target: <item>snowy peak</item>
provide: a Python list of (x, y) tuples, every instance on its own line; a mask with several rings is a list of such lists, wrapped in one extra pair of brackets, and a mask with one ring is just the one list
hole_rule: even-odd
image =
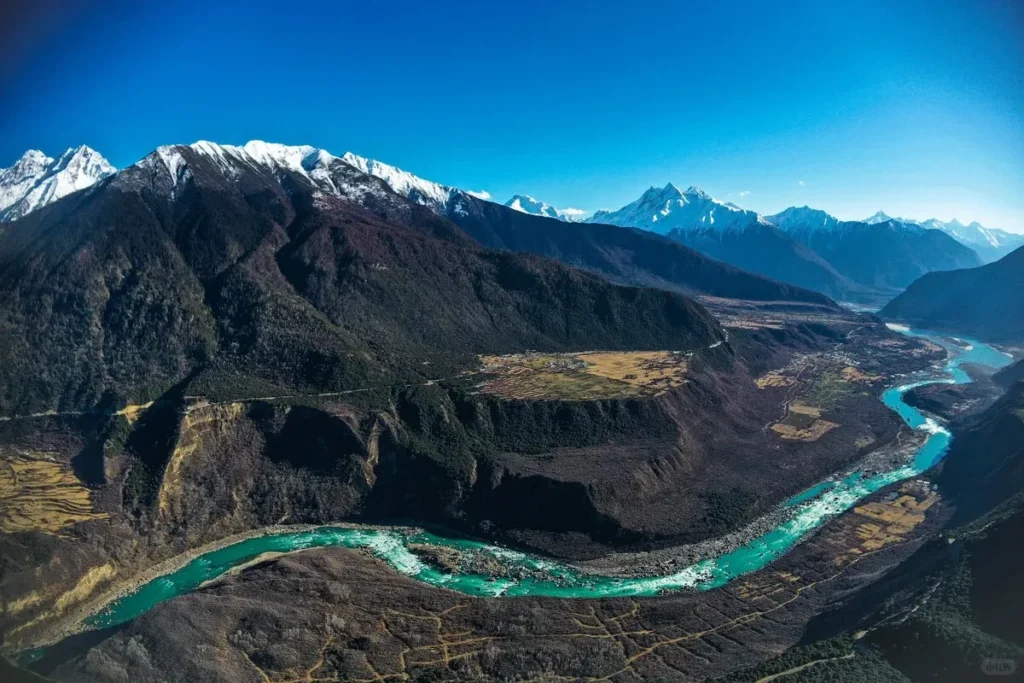
[(504, 205), (520, 212), (553, 218), (559, 218), (558, 212), (555, 208), (528, 195), (515, 195)]
[(873, 215), (865, 219), (863, 222), (870, 224), (875, 224), (892, 221), (901, 222), (899, 223), (905, 222), (900, 218), (894, 218), (887, 215), (887, 214), (880, 210)]
[(790, 207), (777, 214), (767, 217), (767, 220), (786, 232), (794, 232), (801, 231), (812, 232), (824, 230), (832, 232), (841, 222), (835, 217), (822, 210), (812, 208), (808, 206), (802, 207)]
[(682, 192), (671, 182), (660, 188), (651, 187), (643, 193), (639, 199), (616, 211), (599, 211), (586, 222), (600, 223), (639, 228), (665, 235), (673, 230), (688, 231), (707, 231), (722, 232), (734, 230), (742, 230), (754, 225), (768, 223), (759, 214), (713, 198), (699, 187), (693, 186)]
[(947, 222), (933, 218), (921, 221), (899, 218), (892, 218), (880, 211), (864, 221), (870, 223), (875, 223), (889, 220), (908, 228), (935, 230), (940, 230), (967, 247), (974, 249), (984, 262), (991, 262), (997, 260), (1024, 244), (1024, 235), (1012, 233), (997, 229), (987, 228), (976, 221), (966, 225), (955, 218)]
[(528, 195), (515, 195), (505, 203), (506, 207), (525, 213), (553, 218), (569, 222), (581, 222), (586, 214), (584, 210), (572, 208), (560, 209), (551, 206)]
[(29, 176), (41, 173), (46, 167), (55, 161), (39, 150), (27, 150), (10, 169), (4, 169), (4, 171), (15, 172), (24, 176)]
[(922, 226), (929, 229), (941, 230), (961, 243), (975, 250), (984, 262), (996, 261), (1024, 244), (1024, 235), (1007, 232), (999, 229), (987, 228), (975, 220), (966, 226), (956, 219), (946, 222), (932, 218), (923, 222)]
[(935, 230), (941, 230), (957, 242), (976, 251), (981, 258), (986, 263), (1000, 259), (1024, 244), (1024, 235), (993, 228), (986, 227), (977, 221), (972, 221), (968, 226), (956, 219), (945, 221), (934, 218), (920, 221), (903, 218), (893, 218), (880, 211), (863, 222), (874, 223), (890, 220), (907, 228)]
[(116, 169), (99, 154), (87, 146), (81, 146), (67, 149), (56, 159), (49, 157), (39, 150), (28, 150), (10, 168), (0, 169), (0, 220), (7, 221), (14, 220), (76, 191), (87, 188), (96, 182), (115, 173)]

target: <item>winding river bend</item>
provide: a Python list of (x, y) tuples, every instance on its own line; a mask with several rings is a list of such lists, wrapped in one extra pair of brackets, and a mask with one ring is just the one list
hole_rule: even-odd
[[(425, 583), (475, 596), (545, 596), (567, 598), (589, 598), (656, 595), (673, 589), (714, 589), (741, 575), (761, 569), (793, 547), (805, 535), (885, 486), (921, 473), (944, 458), (952, 439), (950, 431), (903, 401), (903, 394), (914, 387), (937, 383), (963, 384), (972, 381), (960, 365), (968, 363), (999, 368), (1009, 364), (1010, 357), (976, 340), (960, 338), (954, 343), (942, 335), (892, 326), (904, 334), (924, 338), (944, 347), (950, 353), (941, 373), (932, 372), (913, 382), (885, 390), (882, 400), (912, 428), (927, 433), (927, 438), (911, 461), (889, 471), (872, 474), (856, 472), (836, 481), (824, 481), (783, 503), (793, 511), (790, 517), (767, 533), (734, 550), (667, 575), (635, 578), (605, 577), (583, 572), (558, 562), (475, 541), (451, 539), (424, 532), (416, 533), (399, 530), (326, 526), (300, 532), (274, 534), (251, 538), (199, 556), (181, 569), (143, 584), (137, 591), (114, 601), (85, 621), (85, 628), (102, 628), (121, 624), (141, 615), (160, 602), (197, 589), (200, 585), (265, 553), (288, 553), (316, 547), (335, 546), (367, 549), (397, 571)], [(512, 578), (444, 571), (425, 562), (409, 548), (413, 545), (486, 552), (525, 578)]]

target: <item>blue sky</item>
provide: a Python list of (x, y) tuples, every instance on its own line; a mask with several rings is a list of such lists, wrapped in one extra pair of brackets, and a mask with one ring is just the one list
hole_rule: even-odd
[(6, 166), (31, 146), (53, 154), (68, 146), (87, 143), (123, 167), (162, 144), (208, 140), (238, 144), (253, 139), (317, 145), (339, 155), (348, 150), (403, 167), (427, 178), (505, 198), (526, 192), (559, 207), (618, 208), (654, 184), (701, 185), (713, 195), (769, 214), (791, 205), (813, 205), (845, 218), (863, 218), (877, 210), (913, 218), (959, 218), (1024, 232), (1024, 3), (1011, 0), (812, 2), (492, 2), (217, 2), (139, 3), (114, 0), (21, 19), (9, 32), (0, 79), (0, 166)]

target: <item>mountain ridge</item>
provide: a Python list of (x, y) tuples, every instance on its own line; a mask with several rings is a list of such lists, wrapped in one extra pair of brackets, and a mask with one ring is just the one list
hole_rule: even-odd
[(943, 232), (892, 219), (883, 220), (881, 212), (872, 217), (872, 221), (842, 221), (826, 212), (806, 207), (792, 207), (767, 218), (795, 239), (821, 256), (841, 273), (855, 282), (891, 296), (896, 295), (924, 273), (978, 266), (982, 263), (974, 251)]
[(876, 293), (844, 276), (823, 258), (795, 240), (758, 213), (713, 198), (699, 187), (693, 185), (684, 191), (669, 182), (663, 188), (651, 187), (638, 199), (616, 211), (601, 211), (587, 220), (591, 223), (604, 223), (647, 230), (666, 236), (712, 257), (749, 271), (823, 293), (837, 300), (866, 300), (876, 297)]
[(905, 321), (925, 328), (948, 330), (999, 342), (1019, 342), (1024, 340), (1024, 246), (997, 261), (974, 268), (928, 273), (914, 282), (901, 294), (888, 303), (878, 314), (891, 319)]
[[(615, 282), (640, 286), (653, 286), (695, 295), (701, 294), (729, 298), (746, 298), (763, 301), (792, 300), (833, 308), (835, 304), (826, 295), (736, 267), (684, 245), (678, 241), (646, 231), (602, 224), (592, 218), (581, 222), (569, 222), (546, 216), (535, 215), (477, 197), (468, 192), (426, 180), (390, 165), (375, 161), (378, 176), (399, 194), (417, 199), (432, 195), (439, 199), (423, 204), (449, 218), (472, 238), (487, 247), (542, 255), (597, 273)], [(420, 183), (434, 186), (428, 193), (419, 192)], [(365, 167), (371, 170), (370, 160), (364, 160)]]
[(985, 264), (998, 260), (1020, 246), (1024, 246), (1024, 235), (995, 228), (987, 228), (975, 220), (966, 226), (955, 218), (947, 222), (933, 218), (921, 221), (888, 216), (881, 210), (862, 222), (873, 223), (893, 221), (906, 226), (917, 226), (924, 229), (938, 230), (948, 235), (958, 242), (974, 250)]

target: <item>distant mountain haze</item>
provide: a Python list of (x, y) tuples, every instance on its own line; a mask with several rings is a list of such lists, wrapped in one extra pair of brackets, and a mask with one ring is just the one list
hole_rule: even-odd
[(841, 221), (823, 211), (806, 207), (793, 207), (768, 218), (795, 239), (820, 255), (846, 277), (862, 285), (891, 296), (897, 294), (922, 275), (929, 272), (979, 266), (981, 261), (974, 251), (943, 232), (891, 219), (871, 222)]
[(891, 221), (909, 226), (918, 225), (924, 228), (942, 231), (962, 244), (974, 250), (984, 263), (996, 261), (1020, 246), (1024, 246), (1024, 234), (1013, 233), (998, 229), (988, 228), (975, 221), (966, 226), (956, 219), (946, 222), (934, 218), (922, 221), (891, 217), (880, 211), (863, 221), (872, 224)]

